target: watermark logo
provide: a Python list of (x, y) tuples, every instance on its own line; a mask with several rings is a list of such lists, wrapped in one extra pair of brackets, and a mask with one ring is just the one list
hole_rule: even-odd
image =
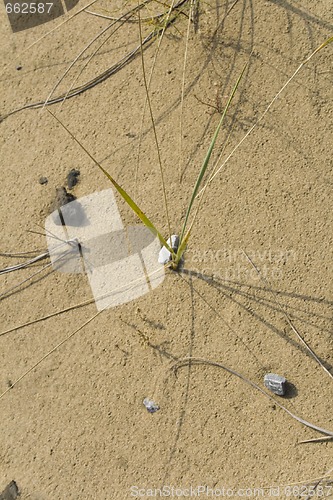
[[(282, 248), (274, 248), (270, 247), (261, 249), (246, 249), (246, 254), (242, 249), (229, 247), (226, 247), (215, 250), (209, 249), (200, 249), (196, 248), (188, 252), (187, 257), (187, 261), (192, 271), (203, 276), (213, 276), (218, 279), (229, 281), (247, 282), (250, 281), (259, 281), (263, 278), (275, 281), (282, 279), (284, 271), (287, 267), (294, 264), (297, 260), (297, 254), (295, 250)], [(251, 265), (251, 261), (255, 266)]]
[(40, 25), (55, 19), (63, 15), (78, 4), (79, 0), (39, 0), (35, 1), (27, 0), (4, 0), (5, 9), (13, 32), (18, 32)]
[(169, 485), (164, 485), (158, 488), (152, 487), (141, 487), (136, 485), (132, 485), (129, 490), (129, 496), (135, 498), (192, 498), (266, 498), (305, 498), (326, 497), (331, 496), (333, 490), (333, 486), (329, 483), (321, 485), (315, 484), (301, 485), (303, 484), (280, 486), (256, 487), (237, 488), (221, 486), (212, 487), (201, 485), (196, 486), (192, 485), (186, 487)]
[(124, 227), (116, 202), (113, 191), (109, 188), (70, 202), (48, 216), (45, 222), (48, 249), (53, 268), (60, 272), (67, 273), (85, 273), (89, 281), (98, 311), (131, 301), (147, 293), (161, 284), (164, 279), (164, 266), (158, 263), (158, 254), (160, 250), (160, 243), (145, 226), (140, 225)]

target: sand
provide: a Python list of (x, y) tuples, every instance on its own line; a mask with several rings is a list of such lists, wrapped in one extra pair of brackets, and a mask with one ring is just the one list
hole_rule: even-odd
[[(226, 365), (262, 387), (265, 372), (282, 374), (290, 383), (286, 398), (276, 398), (296, 415), (333, 432), (332, 251), (332, 46), (326, 47), (306, 65), (247, 139), (240, 145), (209, 187), (185, 254), (184, 274), (167, 271), (163, 283), (143, 296), (100, 313), (47, 358), (0, 399), (0, 492), (14, 479), (24, 500), (147, 498), (164, 486), (175, 497), (199, 486), (215, 489), (215, 496), (237, 498), (245, 488), (249, 497), (297, 497), (333, 468), (332, 441), (303, 444), (298, 442), (322, 436), (291, 418), (272, 401), (223, 369), (203, 364), (181, 367), (176, 375), (169, 369), (179, 358), (198, 357)], [(190, 28), (182, 121), (183, 136), (180, 154), (180, 102), (188, 18), (181, 14), (175, 24), (167, 30), (156, 60), (150, 95), (160, 145), (172, 234), (179, 234), (193, 186), (228, 96), (245, 63), (250, 61), (214, 151), (213, 161), (222, 152), (227, 157), (303, 60), (333, 32), (330, 0), (296, 2), (259, 0), (255, 2), (238, 1), (227, 15), (231, 2), (200, 2), (198, 26)], [(110, 188), (110, 182), (45, 109), (26, 109), (5, 118), (1, 124), (2, 191), (0, 211), (1, 252), (46, 251), (45, 222), (57, 188), (65, 185), (69, 170), (80, 169), (79, 183), (70, 191), (78, 198)], [(49, 106), (92, 154), (136, 200), (165, 236), (169, 236), (155, 142), (148, 111), (140, 129), (145, 99), (141, 59), (137, 57), (105, 81), (60, 105)], [(4, 12), (1, 27), (1, 115), (27, 104), (45, 100), (80, 50), (111, 21), (82, 12), (30, 48), (35, 41), (83, 7), (82, 2), (65, 16), (14, 34)], [(50, 267), (1, 298), (1, 332), (94, 298), (86, 274), (64, 274)], [(97, 313), (95, 302), (0, 336), (0, 393), (56, 346)], [(107, 41), (84, 70), (87, 58), (74, 66), (53, 95), (67, 91), (77, 75), (76, 87), (104, 72), (138, 44), (138, 24), (126, 23)], [(48, 263), (43, 260), (33, 267), (1, 276), (4, 292)], [(296, 328), (330, 372), (331, 377), (313, 360), (291, 328), (283, 311), (287, 311)], [(90, 9), (117, 16), (135, 6), (135, 1), (112, 7), (98, 3)], [(140, 223), (118, 196), (118, 205), (124, 225)], [(156, 41), (145, 48), (146, 74), (150, 71), (157, 46)], [(161, 409), (150, 415), (141, 402), (147, 397), (153, 399)], [(332, 471), (321, 485), (326, 496), (333, 496)], [(23, 261), (19, 258), (1, 256), (1, 268)], [(141, 11), (144, 18), (164, 9), (154, 4)], [(154, 25), (144, 21), (143, 30), (146, 35)], [(260, 271), (260, 277), (246, 257), (244, 250)], [(201, 490), (200, 496), (205, 499), (211, 490)], [(48, 178), (47, 184), (38, 183), (41, 176)], [(142, 139), (138, 167), (139, 135)]]

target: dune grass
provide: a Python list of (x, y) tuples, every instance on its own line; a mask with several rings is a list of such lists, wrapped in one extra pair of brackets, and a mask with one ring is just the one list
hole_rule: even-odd
[[(116, 181), (112, 175), (97, 161), (85, 147), (82, 143), (64, 124), (60, 119), (49, 110), (49, 112), (81, 148), (92, 159), (95, 164), (106, 176), (131, 209), (139, 218), (142, 222), (154, 235), (158, 237), (162, 245), (168, 249), (171, 255), (170, 266), (173, 270), (177, 270), (184, 253), (195, 221), (202, 201), (208, 186), (229, 160), (238, 148), (262, 120), (281, 94), (307, 63), (321, 50), (333, 41), (333, 37), (330, 37), (314, 50), (299, 66), (274, 97), (265, 110), (258, 119), (219, 167), (215, 166), (205, 186), (199, 191), (204, 177), (209, 166), (212, 153), (221, 128), (239, 85), (245, 71), (246, 65), (243, 68), (231, 92), (202, 164), (187, 207), (184, 223), (180, 231), (179, 245), (176, 251), (168, 245), (166, 240), (156, 226), (131, 197)], [(154, 133), (154, 138), (158, 156), (161, 179), (162, 191), (165, 207), (167, 223), (169, 228), (169, 234), (171, 237), (170, 223), (168, 211), (168, 203), (166, 197), (165, 183), (160, 152), (152, 108), (149, 95), (149, 90), (147, 80), (145, 74), (145, 69), (143, 53), (143, 41), (141, 31), (140, 15), (139, 17), (139, 25), (142, 65), (148, 106)], [(194, 202), (199, 197), (197, 209), (189, 228), (187, 229), (188, 221), (193, 208)], [(164, 34), (164, 31), (162, 31), (161, 38)]]
[[(186, 210), (183, 224), (179, 229), (180, 241), (176, 251), (168, 245), (167, 240), (171, 233), (171, 225), (168, 212), (168, 202), (165, 187), (164, 171), (160, 153), (153, 108), (150, 98), (150, 79), (146, 75), (144, 56), (144, 48), (147, 39), (142, 37), (140, 11), (139, 7), (130, 14), (136, 14), (139, 28), (139, 44), (135, 54), (140, 54), (146, 93), (146, 104), (149, 110), (151, 123), (154, 133), (155, 147), (158, 155), (161, 178), (161, 185), (156, 185), (155, 192), (164, 199), (165, 213), (169, 233), (165, 235), (158, 228), (153, 216), (148, 216), (141, 207), (141, 200), (136, 202), (131, 195), (118, 183), (113, 174), (96, 159), (77, 136), (74, 131), (69, 128), (58, 115), (47, 108), (47, 110), (66, 132), (88, 156), (97, 168), (101, 170), (137, 217), (159, 240), (171, 253), (170, 267), (174, 270), (178, 269), (193, 231), (194, 224), (203, 209), (203, 201), (209, 190), (209, 186), (241, 145), (264, 118), (274, 104), (292, 81), (313, 57), (333, 41), (333, 37), (328, 38), (321, 44), (300, 64), (273, 98), (255, 123), (235, 146), (227, 157), (220, 163), (212, 163), (212, 155), (217, 142), (221, 129), (225, 123), (225, 119), (239, 87), (246, 68), (246, 63), (243, 67), (236, 82), (230, 90), (228, 100), (201, 164), (196, 167), (197, 177), (190, 196)], [(193, 364), (214, 366), (228, 371), (276, 402), (280, 408), (301, 424), (321, 433), (325, 434), (325, 438), (332, 438), (333, 432), (311, 423), (291, 412), (284, 406), (258, 386), (236, 371), (228, 368), (222, 363), (192, 356), (173, 362), (172, 369), (176, 371), (183, 367)], [(16, 380), (0, 395), (0, 399), (24, 378), (34, 370), (49, 356), (80, 331), (92, 322), (103, 311), (99, 311), (73, 331), (56, 345)], [(156, 37), (161, 44), (166, 29), (170, 24), (172, 17), (174, 1), (169, 9), (165, 11), (163, 20), (158, 29), (154, 28), (152, 36)], [(52, 98), (52, 94), (56, 89), (59, 81), (42, 105), (63, 101), (74, 94), (72, 88), (60, 98)], [(332, 374), (324, 366), (309, 345), (305, 343), (306, 349), (332, 379)], [(285, 314), (288, 321), (292, 324), (290, 317), (284, 310), (275, 297), (278, 308)], [(300, 333), (295, 328), (294, 332), (303, 344), (304, 341)], [(183, 76), (183, 86), (184, 86), (186, 67), (186, 55), (185, 57)], [(93, 302), (90, 300), (76, 306), (78, 307)], [(47, 315), (40, 320), (45, 320), (54, 315)], [(4, 331), (0, 335), (7, 334), (14, 329)], [(258, 272), (260, 275), (260, 270), (251, 262)], [(74, 307), (64, 309), (68, 311)], [(181, 124), (181, 136), (183, 128)], [(32, 321), (24, 325), (32, 324)], [(95, 55), (100, 47), (94, 52)]]

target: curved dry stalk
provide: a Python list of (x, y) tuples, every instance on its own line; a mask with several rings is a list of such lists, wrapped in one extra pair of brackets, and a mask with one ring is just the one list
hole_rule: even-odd
[[(96, 77), (82, 85), (78, 87), (73, 89), (69, 94), (63, 94), (48, 101), (47, 105), (55, 104), (61, 102), (65, 99), (71, 98), (81, 94), (91, 89), (97, 85), (103, 82), (120, 70), (137, 55), (140, 49), (140, 46), (137, 47), (124, 56), (123, 58), (105, 71)], [(0, 116), (0, 122), (12, 115), (24, 110), (29, 109), (36, 109), (44, 107), (46, 101), (38, 101), (40, 102), (25, 105), (14, 110), (4, 115)], [(153, 31), (143, 40), (143, 45), (144, 45), (151, 41), (154, 38), (155, 34)]]
[[(69, 94), (65, 93), (48, 100), (47, 105), (52, 105), (61, 102), (65, 99), (71, 98), (81, 94), (91, 89), (97, 85), (105, 81), (124, 67), (128, 63), (135, 58), (141, 49), (140, 44), (134, 49), (132, 50), (116, 63), (99, 75), (79, 86), (73, 89)], [(13, 115), (21, 111), (29, 109), (37, 109), (45, 106), (45, 101), (40, 101), (33, 103), (24, 105), (9, 112), (1, 116), (0, 117), (0, 122)], [(147, 35), (143, 41), (142, 45), (145, 45), (155, 38), (157, 33), (156, 30), (152, 30), (152, 32)], [(179, 7), (188, 0), (180, 0), (174, 7), (175, 9)]]
[[(0, 294), (0, 298), (5, 295), (17, 288), (45, 270), (50, 267), (56, 262), (72, 252), (69, 250), (62, 255), (55, 259), (54, 259), (52, 263), (47, 264), (24, 280), (18, 283), (4, 292)], [(79, 305), (62, 310), (43, 317), (12, 328), (0, 333), (0, 336), (2, 336), (19, 329), (29, 325), (33, 324), (61, 313), (70, 310), (84, 304), (79, 304)], [(17, 270), (28, 266), (39, 260), (46, 258), (50, 256), (48, 250), (34, 259), (29, 260), (21, 265), (11, 266), (10, 270)], [(55, 236), (52, 236), (62, 242), (58, 248), (65, 244), (75, 243), (75, 240), (70, 240), (64, 241)], [(85, 303), (90, 303), (94, 301), (93, 299)], [(10, 255), (16, 255), (15, 253)]]
[[(98, 47), (88, 59), (85, 65), (81, 69), (77, 76), (73, 81), (62, 102), (62, 105), (73, 88), (76, 82), (81, 75), (84, 70), (88, 65), (91, 61), (94, 56), (98, 53), (103, 46), (123, 24), (130, 22), (139, 22), (135, 19), (130, 19), (136, 12), (140, 10), (146, 5), (153, 0), (147, 0), (140, 4), (123, 15), (118, 18), (114, 18), (105, 16), (100, 16), (111, 20), (116, 21), (110, 25), (92, 40), (82, 51), (75, 59), (70, 66), (57, 85), (59, 85), (71, 68), (83, 53), (101, 36), (111, 27), (116, 23), (121, 22), (121, 25), (116, 28)], [(144, 18), (149, 20), (152, 19), (158, 19), (164, 15), (164, 13), (161, 13), (151, 18)], [(52, 91), (49, 97), (50, 97), (56, 88), (56, 86)], [(92, 13), (88, 11), (84, 11), (88, 13)], [(47, 101), (50, 99), (48, 97)]]
[[(69, 250), (62, 255), (54, 259), (53, 263), (51, 262), (47, 264), (37, 271), (26, 278), (0, 294), (0, 298), (6, 295), (11, 292), (25, 283), (29, 281), (39, 274), (40, 274), (45, 270), (53, 265), (54, 263), (68, 255), (73, 251)], [(47, 252), (41, 256), (39, 256), (35, 259), (33, 259), (21, 265), (16, 266), (12, 266), (11, 271), (16, 270), (27, 267), (27, 266), (32, 264), (42, 259), (49, 257), (49, 252)], [(64, 243), (71, 243), (69, 241)]]
[[(106, 32), (116, 24), (116, 22), (113, 22), (100, 31), (79, 53), (70, 64), (69, 66), (50, 92), (44, 104), (45, 107), (50, 100), (55, 91), (78, 60), (93, 44), (97, 40)], [(145, 0), (145, 1), (120, 17), (121, 23), (116, 28), (96, 50), (88, 60), (72, 83), (63, 100), (64, 101), (70, 93), (75, 83), (89, 63), (93, 57), (100, 49), (122, 25), (126, 23), (127, 17), (131, 17), (137, 10), (142, 8), (152, 0)]]
[[(109, 40), (124, 23), (128, 22), (125, 20), (110, 34), (107, 37), (95, 50), (88, 58), (86, 62), (82, 67), (75, 78), (73, 80), (67, 92), (62, 101), (61, 105), (62, 106), (69, 95), (75, 84), (80, 77), (83, 72), (87, 67), (93, 58)], [(71, 68), (82, 54), (101, 36), (111, 27), (114, 23), (110, 26), (105, 30), (104, 30), (90, 43), (85, 48), (75, 59), (70, 66), (57, 85), (59, 85)], [(52, 93), (54, 92), (55, 88), (53, 89), (49, 97), (51, 97)], [(47, 100), (44, 104), (47, 105)]]
[[(48, 268), (52, 266), (52, 264), (48, 263), (40, 269), (23, 280), (17, 283), (13, 286), (1, 293), (0, 294), (0, 299), (21, 286), (27, 282), (31, 280), (36, 276), (41, 273)], [(23, 265), (22, 267), (14, 266), (12, 266), (16, 268), (15, 269), (11, 269), (11, 271), (16, 270), (27, 267), (27, 265)], [(46, 256), (41, 258), (48, 258), (48, 253)], [(40, 260), (42, 259), (37, 259)]]
[[(113, 26), (113, 23), (105, 28), (88, 43), (73, 60), (60, 78), (56, 83), (50, 92), (43, 105), (44, 108), (47, 105), (52, 101), (51, 97), (72, 68), (78, 60), (90, 47), (95, 41), (99, 38), (108, 30)], [(74, 80), (73, 84), (64, 96), (62, 100), (63, 101), (68, 97), (73, 87), (76, 80)], [(115, 33), (113, 32), (110, 36), (111, 36)], [(78, 78), (81, 73), (79, 73)], [(108, 37), (106, 41), (109, 39)], [(83, 69), (86, 67), (85, 65)]]
[(273, 397), (259, 386), (241, 374), (236, 371), (232, 369), (227, 367), (221, 363), (208, 360), (203, 358), (197, 357), (188, 357), (179, 360), (170, 367), (169, 370), (173, 370), (175, 372), (180, 368), (184, 366), (188, 366), (192, 364), (202, 364), (216, 367), (221, 368), (231, 374), (239, 378), (248, 385), (260, 392), (266, 397), (272, 401), (291, 417), (300, 423), (308, 427), (329, 437), (333, 437), (333, 431), (328, 430), (318, 426), (296, 415), (289, 410)]
[[(4, 274), (21, 269), (22, 269), (48, 257), (49, 257), (49, 253), (48, 251), (44, 253), (30, 259), (20, 264), (16, 264), (2, 269), (0, 269), (0, 275)], [(16, 254), (7, 254), (7, 256), (9, 255), (13, 256)], [(18, 254), (18, 255), (22, 257), (22, 254)], [(6, 254), (1, 254), (4, 255)]]

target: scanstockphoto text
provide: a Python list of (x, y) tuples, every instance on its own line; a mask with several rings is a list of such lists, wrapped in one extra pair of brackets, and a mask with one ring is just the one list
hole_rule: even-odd
[(328, 498), (333, 492), (333, 485), (329, 483), (325, 484), (305, 485), (292, 485), (263, 487), (252, 487), (236, 488), (221, 486), (210, 487), (206, 485), (195, 485), (183, 486), (166, 485), (159, 487), (144, 487), (136, 485), (130, 486), (129, 491), (130, 498), (280, 498)]

